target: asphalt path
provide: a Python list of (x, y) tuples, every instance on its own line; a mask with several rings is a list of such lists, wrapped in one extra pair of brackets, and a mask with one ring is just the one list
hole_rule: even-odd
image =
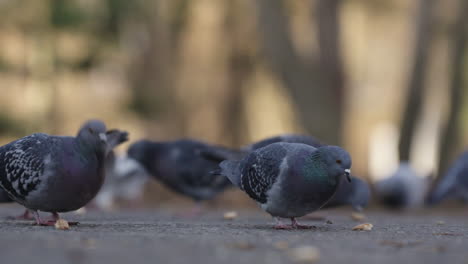
[[(90, 212), (80, 215), (72, 213), (62, 215), (66, 220), (81, 222), (78, 226), (72, 226), (68, 231), (58, 230), (53, 227), (34, 226), (31, 221), (16, 221), (3, 219), (8, 215), (21, 213), (21, 207), (0, 206), (0, 263), (38, 263), (56, 264), (71, 263), (75, 264), (110, 263), (253, 263), (297, 263), (298, 254), (295, 249), (307, 247), (310, 254), (304, 254), (316, 263), (421, 263), (468, 263), (468, 208), (425, 210), (400, 213), (373, 209), (365, 211), (366, 219), (357, 222), (350, 217), (350, 210), (344, 209), (321, 212), (326, 218), (321, 220), (302, 219), (302, 223), (316, 226), (309, 230), (274, 230), (272, 219), (260, 210), (237, 211), (238, 216), (230, 221), (223, 218), (224, 211), (218, 210), (207, 211), (199, 217), (185, 218), (176, 216), (178, 210), (149, 209), (136, 211), (100, 212)], [(353, 231), (352, 228), (361, 223), (372, 223), (373, 229), (369, 231)]]

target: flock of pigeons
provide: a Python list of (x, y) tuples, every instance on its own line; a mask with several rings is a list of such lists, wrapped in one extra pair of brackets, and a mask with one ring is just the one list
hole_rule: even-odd
[[(115, 194), (138, 195), (150, 175), (174, 191), (191, 198), (197, 202), (212, 199), (227, 188), (237, 186), (277, 220), (276, 229), (310, 228), (296, 222), (297, 218), (322, 208), (350, 205), (356, 210), (361, 210), (368, 205), (371, 195), (371, 187), (364, 181), (351, 175), (351, 157), (347, 151), (337, 146), (326, 145), (309, 136), (299, 135), (284, 135), (270, 138), (236, 149), (185, 139), (168, 142), (138, 141), (129, 146), (126, 157), (116, 156), (113, 151), (116, 146), (128, 140), (128, 133), (116, 129), (108, 130), (103, 122), (91, 119), (82, 126), (75, 137), (54, 136), (38, 133), (22, 138), (0, 147), (0, 202), (16, 202), (27, 208), (21, 218), (34, 219), (37, 225), (54, 225), (60, 218), (58, 213), (78, 210), (94, 199), (99, 203), (107, 204)], [(464, 153), (443, 178), (429, 190), (429, 181), (417, 175), (408, 164), (402, 164), (392, 176), (373, 185), (378, 200), (392, 208), (404, 208), (416, 206), (426, 203), (435, 204), (446, 198), (458, 198), (468, 202), (468, 176), (464, 176), (468, 171), (468, 153)], [(39, 216), (38, 211), (48, 212), (52, 214), (50, 219), (44, 220)], [(292, 224), (286, 225), (281, 222), (282, 217), (290, 219)]]

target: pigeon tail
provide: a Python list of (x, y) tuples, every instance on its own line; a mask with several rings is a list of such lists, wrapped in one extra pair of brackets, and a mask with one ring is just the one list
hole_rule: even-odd
[(247, 153), (246, 151), (237, 150), (220, 147), (214, 147), (212, 148), (199, 150), (199, 152), (200, 156), (208, 160), (214, 161), (215, 162), (219, 162), (219, 163), (225, 160), (239, 160), (243, 158)]
[(242, 189), (241, 185), (241, 181), (240, 162), (238, 161), (229, 160), (225, 160), (220, 163), (221, 173), (219, 173), (225, 176), (235, 185)]

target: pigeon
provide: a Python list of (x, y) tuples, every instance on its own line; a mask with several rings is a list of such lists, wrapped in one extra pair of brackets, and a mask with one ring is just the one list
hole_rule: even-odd
[(135, 160), (123, 155), (116, 156), (112, 151), (108, 156), (106, 162), (106, 174), (105, 181), (101, 190), (93, 201), (93, 205), (94, 205), (103, 210), (110, 210), (114, 208), (116, 200), (133, 202), (142, 198), (145, 185), (149, 178), (143, 166)]
[(198, 203), (203, 200), (210, 200), (227, 188), (232, 186), (229, 180), (224, 176), (212, 174), (211, 171), (217, 169), (220, 160), (212, 160), (204, 158), (201, 154), (204, 151), (215, 148), (217, 153), (224, 153), (222, 156), (237, 155), (237, 152), (223, 147), (208, 144), (198, 141), (190, 139), (181, 139), (181, 140), (162, 142), (155, 142), (147, 140), (141, 140), (131, 145), (127, 153), (129, 157), (134, 159), (140, 163), (146, 170), (151, 175), (172, 190), (180, 194), (190, 197)]
[(462, 201), (468, 204), (468, 150), (459, 156), (454, 162), (452, 166), (448, 169), (444, 176), (436, 183), (434, 187), (429, 193), (426, 201), (428, 205), (433, 205), (438, 203), (445, 199), (454, 198)]
[[(104, 180), (105, 171), (104, 164), (105, 159), (115, 145), (127, 140), (128, 133), (116, 130), (112, 130), (106, 133), (106, 127), (103, 122), (96, 120), (90, 120), (81, 127), (76, 137), (60, 136), (53, 136), (42, 133), (36, 133), (22, 138), (0, 147), (0, 185), (14, 201), (24, 206), (33, 212), (37, 225), (53, 225), (60, 218), (58, 213), (77, 210), (91, 201), (98, 192)], [(49, 221), (41, 220), (38, 211), (51, 212), (54, 220)]]
[[(341, 183), (341, 179), (345, 176), (350, 180), (351, 157), (348, 152), (338, 146), (324, 146), (317, 148), (302, 143), (289, 143), (279, 142), (252, 151), (241, 160), (226, 160), (221, 162), (218, 173), (230, 179), (232, 183), (248, 194), (248, 196), (259, 203), (262, 209), (274, 217), (277, 222), (276, 229), (286, 229), (311, 228), (298, 224), (295, 218), (303, 216), (319, 209), (327, 203), (335, 193)], [(291, 218), (291, 226), (282, 224), (280, 218)]]
[[(360, 211), (368, 204), (370, 197), (370, 192), (369, 185), (365, 182), (358, 178), (351, 176), (352, 181), (349, 183), (344, 179), (333, 198), (323, 207), (325, 209), (347, 205), (351, 205), (355, 210)], [(251, 151), (264, 147), (270, 144), (279, 142), (294, 143), (300, 143), (312, 146), (318, 148), (326, 145), (314, 137), (298, 134), (283, 134), (258, 141), (246, 146), (242, 147), (240, 152), (237, 155), (242, 157), (246, 155)], [(215, 153), (211, 152), (204, 152), (203, 155), (208, 158), (223, 160), (230, 158), (228, 157), (222, 157), (222, 153)]]
[(352, 182), (349, 182), (343, 179), (337, 190), (335, 194), (329, 202), (322, 207), (322, 209), (326, 209), (348, 205), (352, 206), (354, 210), (358, 211), (362, 211), (368, 204), (371, 196), (369, 187), (368, 183), (354, 176), (350, 176)]
[(428, 185), (427, 179), (418, 175), (410, 165), (409, 163), (403, 162), (393, 174), (386, 178), (375, 183), (375, 191), (382, 204), (387, 207), (393, 209), (399, 209), (412, 208), (420, 206), (424, 203), (424, 199)]

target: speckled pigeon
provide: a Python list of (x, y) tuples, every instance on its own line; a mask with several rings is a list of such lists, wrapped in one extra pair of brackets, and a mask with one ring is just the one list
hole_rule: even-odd
[(360, 211), (368, 205), (371, 195), (369, 186), (367, 182), (351, 175), (351, 183), (344, 179), (342, 179), (340, 184), (335, 194), (329, 202), (322, 207), (324, 209), (328, 208), (332, 208), (341, 206), (350, 205), (357, 211)]
[(129, 157), (134, 159), (141, 163), (148, 173), (175, 192), (190, 197), (196, 201), (207, 200), (211, 199), (216, 195), (232, 185), (228, 179), (220, 175), (215, 175), (210, 172), (218, 168), (219, 161), (215, 161), (207, 159), (201, 156), (201, 152), (210, 149), (216, 149), (217, 152), (238, 153), (223, 147), (207, 144), (202, 142), (189, 139), (183, 139), (179, 140), (166, 142), (155, 142), (147, 140), (141, 140), (131, 145), (127, 153)]
[[(227, 177), (237, 186), (260, 204), (263, 209), (274, 217), (278, 222), (275, 228), (281, 229), (288, 228), (309, 228), (298, 224), (295, 218), (300, 217), (319, 209), (327, 203), (336, 191), (341, 181), (342, 177), (347, 176), (350, 181), (349, 176), (351, 164), (351, 156), (343, 149), (336, 146), (324, 146), (317, 148), (299, 143), (274, 143), (253, 151), (241, 160), (226, 160), (220, 163), (220, 169), (219, 173)], [(291, 218), (291, 226), (282, 225), (279, 218)]]
[[(96, 120), (92, 120), (85, 123), (79, 131), (76, 137), (54, 136), (38, 133), (22, 138), (0, 147), (0, 185), (13, 200), (21, 204), (34, 213), (37, 225), (53, 225), (59, 218), (58, 213), (76, 210), (87, 204), (97, 194), (104, 180), (104, 160), (113, 147), (123, 141), (127, 140), (127, 133), (116, 130), (106, 132), (105, 124)], [(53, 221), (44, 221), (39, 216), (38, 211), (52, 212), (54, 217)]]
[(392, 209), (401, 209), (417, 207), (423, 205), (425, 196), (428, 188), (428, 179), (421, 176), (411, 167), (409, 163), (403, 162), (393, 174), (386, 178), (375, 183), (375, 188), (376, 194), (381, 203), (385, 206)]
[[(324, 209), (348, 205), (351, 205), (355, 210), (360, 211), (368, 204), (370, 197), (370, 192), (369, 185), (361, 179), (351, 176), (352, 181), (350, 183), (344, 179), (343, 180), (332, 199), (323, 207)], [(315, 147), (326, 146), (315, 138), (310, 136), (298, 134), (283, 134), (258, 141), (243, 147), (242, 150), (243, 155), (237, 154), (241, 157), (246, 155), (251, 151), (264, 147), (270, 144), (279, 142), (294, 143), (301, 143)], [(208, 158), (216, 158), (222, 160), (230, 158), (228, 157), (222, 157), (222, 153), (205, 152), (204, 156)]]
[(456, 159), (452, 165), (447, 171), (443, 177), (436, 183), (434, 187), (429, 193), (427, 199), (427, 203), (430, 205), (436, 204), (440, 202), (445, 199), (449, 199), (451, 198), (458, 199), (468, 204), (468, 151), (465, 151)]

